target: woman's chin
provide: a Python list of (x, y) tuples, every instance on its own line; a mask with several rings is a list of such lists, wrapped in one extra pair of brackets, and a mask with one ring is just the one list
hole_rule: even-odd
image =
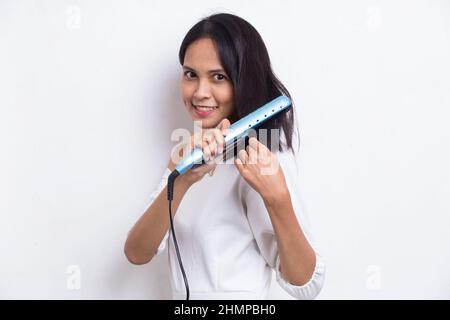
[(217, 126), (219, 122), (215, 117), (213, 118), (206, 118), (198, 117), (194, 115), (191, 116), (191, 117), (193, 121), (200, 124), (202, 128), (212, 128)]
[(195, 121), (200, 124), (200, 125), (203, 129), (207, 129), (214, 128), (217, 126), (217, 123), (209, 120), (201, 119), (196, 119), (193, 121)]

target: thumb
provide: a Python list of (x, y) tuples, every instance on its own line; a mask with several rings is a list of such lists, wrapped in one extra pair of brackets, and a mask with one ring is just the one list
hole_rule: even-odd
[(221, 130), (224, 135), (228, 134), (229, 130), (229, 128), (231, 124), (229, 120), (225, 118), (225, 119), (222, 120), (217, 127), (217, 128)]

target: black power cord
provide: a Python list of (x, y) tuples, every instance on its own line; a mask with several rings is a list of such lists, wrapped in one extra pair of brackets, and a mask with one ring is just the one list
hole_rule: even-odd
[(187, 278), (183, 265), (178, 245), (175, 233), (174, 222), (173, 224), (172, 208), (173, 192), (175, 179), (179, 176), (179, 171), (175, 170), (169, 175), (168, 179), (167, 188), (167, 195), (169, 203), (169, 210), (170, 226), (174, 241), (177, 256), (180, 267), (183, 277), (185, 285), (186, 291), (186, 300), (189, 300), (189, 287)]
[[(176, 169), (168, 176), (167, 191), (167, 196), (169, 203), (169, 208), (170, 228), (173, 236), (175, 248), (176, 248), (176, 252), (179, 264), (183, 277), (185, 285), (186, 291), (186, 300), (189, 300), (189, 287), (187, 277), (183, 265), (178, 245), (175, 233), (174, 223), (173, 222), (172, 207), (173, 193), (175, 180), (180, 174)], [(238, 150), (238, 145), (239, 141), (238, 138), (234, 138), (232, 145), (226, 146), (225, 150), (234, 150), (233, 156), (236, 157)], [(249, 143), (249, 136), (245, 136), (243, 140), (244, 140), (244, 149), (246, 149)], [(205, 163), (203, 159), (201, 164), (194, 164), (193, 168), (201, 165)], [(225, 159), (227, 152), (224, 152), (223, 155), (224, 159)]]

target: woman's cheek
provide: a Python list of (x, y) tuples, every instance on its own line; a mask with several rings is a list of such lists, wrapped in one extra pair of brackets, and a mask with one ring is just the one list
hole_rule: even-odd
[(193, 84), (188, 82), (184, 80), (182, 80), (181, 83), (181, 90), (183, 98), (188, 102), (190, 101), (193, 94), (194, 88)]
[(234, 99), (233, 95), (233, 91), (229, 88), (224, 88), (218, 97), (219, 97), (218, 101), (223, 108), (223, 112), (228, 118), (233, 112), (233, 107), (234, 109), (233, 103)]

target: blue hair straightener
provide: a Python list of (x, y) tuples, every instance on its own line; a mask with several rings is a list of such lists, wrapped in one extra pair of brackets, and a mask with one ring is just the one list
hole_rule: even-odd
[[(229, 128), (229, 132), (224, 138), (226, 147), (224, 150), (228, 149), (230, 145), (236, 146), (237, 143), (248, 136), (251, 130), (256, 128), (262, 123), (278, 114), (282, 111), (292, 106), (291, 100), (287, 97), (282, 95), (267, 103), (251, 113), (232, 124)], [(191, 153), (184, 157), (169, 176), (167, 186), (167, 194), (169, 202), (169, 210), (170, 224), (179, 263), (185, 284), (187, 297), (186, 300), (189, 300), (189, 288), (187, 278), (183, 267), (175, 234), (171, 209), (171, 202), (173, 199), (173, 188), (176, 177), (194, 167), (204, 164), (203, 152), (201, 148), (194, 148)]]
[[(280, 96), (232, 124), (229, 128), (229, 133), (224, 138), (226, 147), (232, 143), (236, 143), (236, 141), (249, 135), (250, 130), (255, 128), (265, 121), (271, 118), (280, 112), (290, 107), (291, 106), (291, 102), (289, 98), (285, 96)], [(196, 164), (201, 164), (205, 163), (203, 157), (203, 152), (201, 148), (195, 148), (190, 154), (183, 158), (171, 174), (178, 175), (182, 174), (193, 167)]]

